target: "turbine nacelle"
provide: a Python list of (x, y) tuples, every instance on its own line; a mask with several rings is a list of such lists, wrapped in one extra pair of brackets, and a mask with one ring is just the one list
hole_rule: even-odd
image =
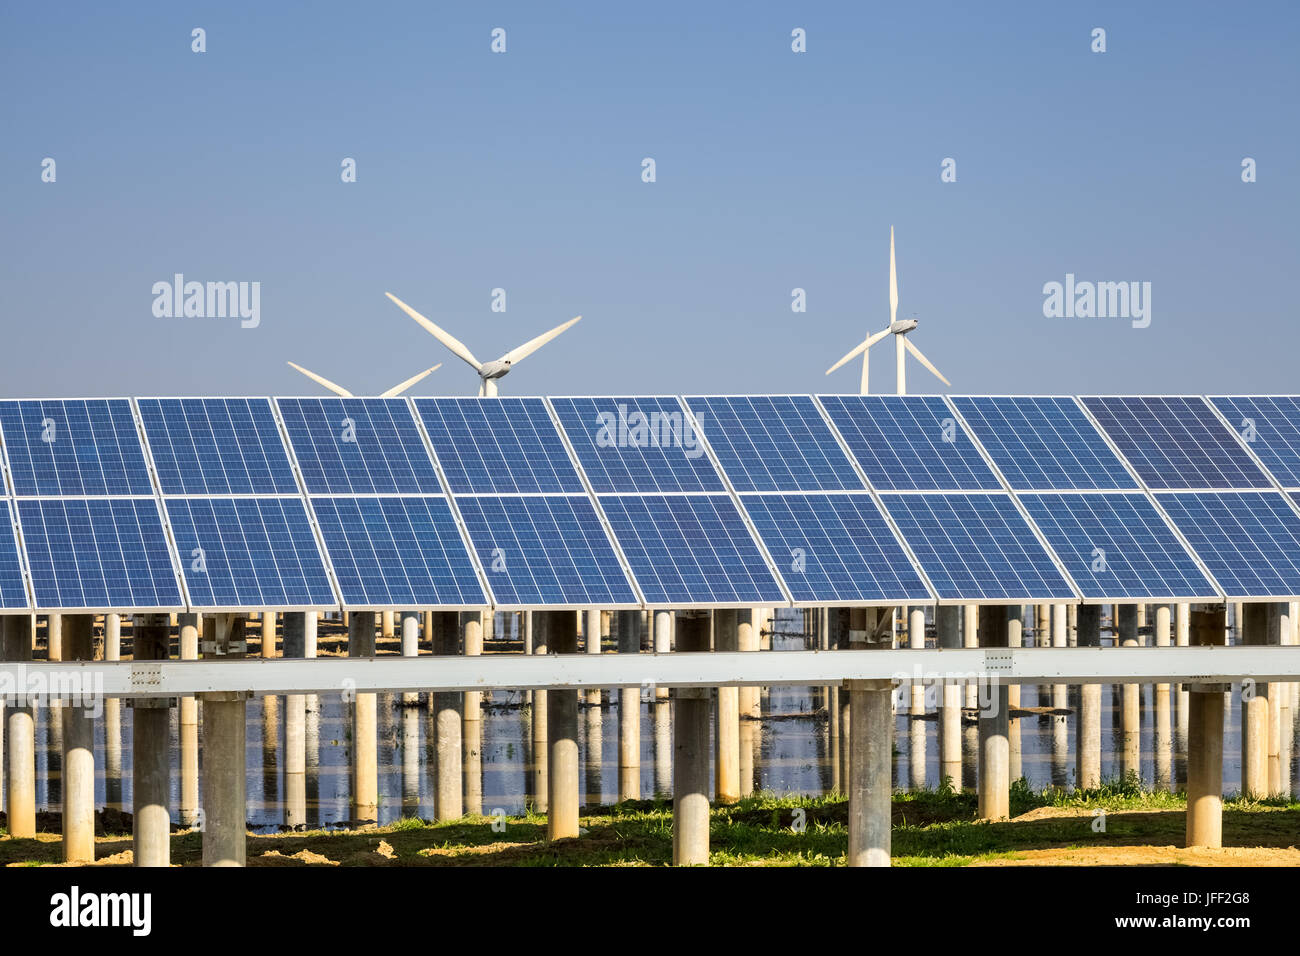
[(512, 364), (509, 360), (501, 359), (483, 363), (479, 370), (480, 378), (485, 380), (496, 379), (500, 379), (510, 371)]
[(892, 322), (889, 329), (890, 332), (896, 335), (900, 335), (908, 333), (918, 326), (918, 321), (915, 319), (907, 319)]

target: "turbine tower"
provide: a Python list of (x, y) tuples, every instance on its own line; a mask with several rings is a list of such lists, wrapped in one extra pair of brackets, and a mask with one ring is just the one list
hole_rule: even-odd
[[(336, 394), (346, 398), (354, 397), (353, 393), (333, 382), (289, 360), (287, 364), (309, 378)], [(439, 368), (442, 363), (438, 364), (396, 385), (382, 393), (379, 397), (383, 398), (394, 397), (400, 394)]]
[(479, 397), (495, 397), (498, 393), (497, 380), (507, 374), (513, 366), (562, 333), (580, 320), (578, 316), (531, 340), (493, 361), (480, 362), (465, 345), (389, 292), (384, 294), (457, 356), (474, 368), (480, 379)]
[(896, 358), (897, 395), (906, 394), (906, 353), (910, 352), (917, 361), (947, 385), (952, 385), (906, 336), (919, 325), (916, 319), (897, 321), (898, 294), (897, 285), (894, 230), (891, 225), (890, 253), (890, 323), (887, 328), (871, 335), (833, 365), (825, 374), (830, 374), (860, 354), (864, 357), (861, 381), (861, 394), (868, 394), (869, 348), (889, 335), (895, 335)]

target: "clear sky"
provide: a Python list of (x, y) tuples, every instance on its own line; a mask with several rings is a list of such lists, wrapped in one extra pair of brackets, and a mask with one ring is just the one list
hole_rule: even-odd
[[(3, 397), (320, 393), (284, 363), (290, 358), (360, 393), (374, 393), (442, 360), (417, 394), (465, 394), (476, 388), (474, 373), (383, 297), (390, 290), (489, 359), (576, 314), (585, 319), (503, 379), (502, 394), (857, 391), (860, 365), (824, 377), (831, 362), (888, 320), (888, 228), (897, 227), (900, 315), (921, 320), (913, 339), (962, 392), (1298, 392), (1296, 267), (1300, 248), (1300, 7), (1293, 3), (654, 3), (8, 3), (0, 14), (0, 348)], [(178, 272), (188, 280), (260, 282), (260, 326), (242, 329), (237, 319), (155, 317), (153, 286)], [(1127, 318), (1045, 318), (1043, 285), (1070, 275), (1081, 281), (1151, 282), (1151, 325), (1135, 329)], [(872, 391), (894, 391), (893, 355), (888, 343), (874, 351)], [(910, 391), (936, 391), (942, 384), (913, 365)], [(343, 158), (356, 159), (357, 182), (341, 182)], [(1242, 158), (1256, 160), (1257, 182), (1242, 183)], [(791, 312), (792, 289), (806, 290), (807, 312)], [(943, 159), (955, 159), (957, 182), (940, 182)], [(507, 312), (492, 312), (492, 289), (506, 289)], [(1106, 29), (1106, 53), (1092, 53), (1094, 27)], [(193, 28), (206, 30), (206, 53), (191, 51)], [(490, 51), (495, 27), (506, 30), (506, 53)], [(806, 30), (806, 53), (791, 51), (793, 29)], [(642, 182), (643, 158), (656, 160), (656, 182)], [(55, 183), (41, 181), (44, 158), (55, 160)]]

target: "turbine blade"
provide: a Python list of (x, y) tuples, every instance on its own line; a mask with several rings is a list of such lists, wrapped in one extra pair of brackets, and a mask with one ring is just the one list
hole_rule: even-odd
[(890, 318), (891, 326), (896, 320), (898, 297), (895, 256), (894, 233), (894, 228), (891, 224), (890, 255)]
[(502, 356), (501, 361), (508, 362), (513, 365), (517, 363), (558, 336), (580, 320), (583, 316), (578, 316), (566, 322), (518, 347)]
[(387, 398), (399, 395), (415, 384), (423, 379), (436, 370), (441, 367), (442, 363), (439, 363), (434, 366), (406, 380), (382, 393), (380, 397)]
[(890, 329), (885, 329), (868, 337), (865, 341), (861, 343), (832, 366), (826, 373), (828, 375), (846, 363), (867, 350), (872, 346), (884, 338), (890, 333)]
[(386, 292), (386, 296), (457, 356), (466, 362), (477, 371), (481, 368), (481, 364), (464, 344), (393, 295)]
[(301, 373), (331, 391), (343, 397), (354, 397), (352, 393), (333, 382), (290, 361), (288, 364)]
[(926, 368), (933, 374), (951, 388), (951, 384), (937, 369), (906, 336), (901, 336), (902, 339), (908, 351)]

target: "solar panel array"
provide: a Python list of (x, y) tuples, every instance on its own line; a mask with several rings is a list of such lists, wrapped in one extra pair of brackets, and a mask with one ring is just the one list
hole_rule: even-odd
[(454, 399), (117, 399), (0, 401), (0, 611), (211, 610), (258, 608), (688, 607), (1073, 601), (1284, 600), (1300, 599), (1300, 400), (1293, 396), (1117, 397), (759, 396)]

